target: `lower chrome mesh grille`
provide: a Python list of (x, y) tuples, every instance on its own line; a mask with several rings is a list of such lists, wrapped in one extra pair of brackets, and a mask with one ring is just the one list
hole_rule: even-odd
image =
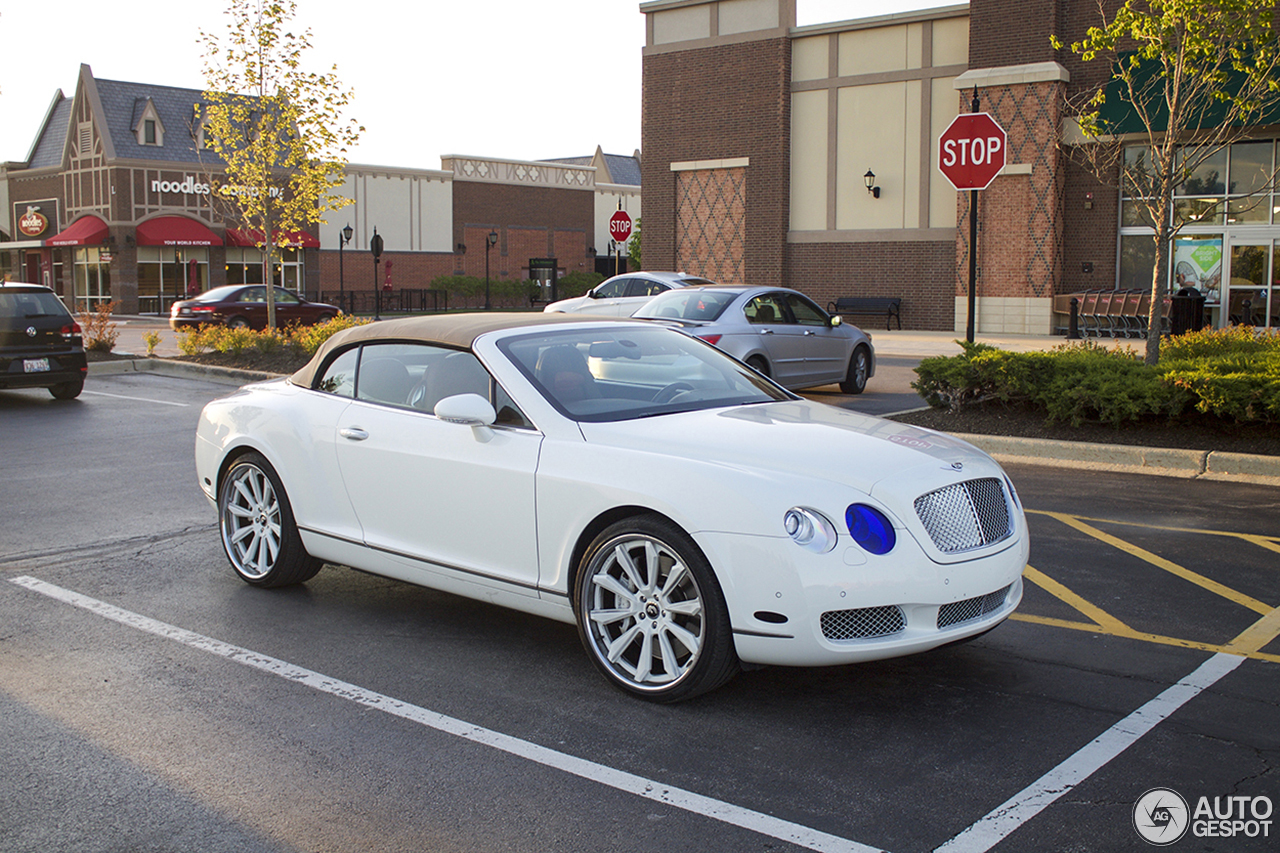
[(1000, 609), (1004, 604), (1011, 587), (1007, 586), (995, 592), (942, 606), (938, 611), (937, 627), (941, 629), (983, 617)]
[(821, 628), (824, 636), (830, 640), (864, 639), (892, 635), (905, 629), (905, 617), (900, 607), (893, 606), (876, 607), (826, 612), (821, 615)]
[(927, 493), (917, 498), (914, 504), (917, 514), (937, 548), (944, 553), (956, 553), (976, 549), (1008, 538), (1012, 533), (1012, 522), (1002, 482), (997, 478), (983, 478), (955, 484)]

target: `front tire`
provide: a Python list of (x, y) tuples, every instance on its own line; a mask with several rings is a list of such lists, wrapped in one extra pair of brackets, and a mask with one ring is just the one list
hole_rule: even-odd
[(728, 613), (719, 584), (704, 556), (689, 536), (668, 520), (653, 516), (639, 516), (614, 523), (599, 534), (585, 553), (575, 580), (575, 609), (581, 638), (594, 663), (607, 678), (627, 693), (656, 702), (675, 702), (707, 692), (727, 682), (740, 668), (733, 642)]
[(840, 388), (843, 393), (857, 395), (864, 391), (869, 377), (870, 367), (870, 357), (866, 347), (858, 346), (851, 357), (847, 372), (846, 379), (840, 383)]
[(307, 553), (300, 538), (287, 496), (276, 472), (260, 454), (249, 452), (240, 457), (226, 473), (219, 491), (219, 524), (224, 550), (240, 578), (253, 586), (271, 588), (306, 582), (320, 570), (322, 563)]

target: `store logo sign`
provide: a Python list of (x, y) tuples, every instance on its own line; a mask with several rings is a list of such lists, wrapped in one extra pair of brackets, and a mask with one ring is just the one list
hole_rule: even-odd
[(194, 176), (188, 175), (181, 181), (165, 181), (157, 179), (151, 182), (152, 192), (206, 195), (210, 194), (210, 184), (199, 182)]
[(18, 218), (18, 229), (26, 237), (38, 237), (46, 231), (49, 223), (47, 217), (40, 213), (38, 207), (28, 206), (25, 214)]
[(1155, 846), (1168, 846), (1180, 840), (1188, 833), (1197, 838), (1270, 838), (1274, 808), (1270, 797), (1236, 795), (1212, 797), (1199, 796), (1193, 810), (1185, 798), (1172, 789), (1160, 787), (1146, 791), (1133, 806), (1132, 815), (1133, 828), (1143, 840)]

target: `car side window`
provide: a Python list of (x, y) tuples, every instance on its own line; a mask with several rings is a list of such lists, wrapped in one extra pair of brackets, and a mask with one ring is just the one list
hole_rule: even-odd
[(359, 352), (359, 348), (353, 348), (342, 353), (331, 362), (315, 385), (315, 389), (324, 392), (350, 398), (355, 396), (355, 376)]
[(237, 298), (237, 302), (246, 303), (258, 303), (265, 302), (266, 296), (264, 287), (252, 287), (241, 291)]
[[(447, 397), (468, 393), (478, 394), (493, 405), (497, 416), (494, 424), (527, 428), (533, 426), (510, 397), (496, 382), (472, 353), (424, 344), (367, 344), (361, 348), (355, 385), (355, 398), (362, 401), (433, 413), (437, 403)], [(340, 363), (341, 356), (326, 373), (326, 379)]]
[(623, 297), (626, 293), (630, 279), (620, 279), (615, 281), (605, 283), (596, 290), (596, 298), (616, 298)]
[(630, 286), (627, 291), (627, 295), (633, 297), (643, 297), (654, 296), (670, 289), (669, 286), (663, 283), (644, 279), (632, 279)]
[(827, 315), (813, 303), (799, 294), (787, 294), (787, 301), (796, 322), (801, 325), (812, 326), (827, 326)]
[(275, 292), (274, 299), (277, 304), (300, 304), (300, 300), (297, 296), (282, 288), (275, 288)]
[(748, 323), (766, 325), (787, 323), (787, 314), (779, 294), (763, 294), (752, 299), (745, 305), (743, 310)]

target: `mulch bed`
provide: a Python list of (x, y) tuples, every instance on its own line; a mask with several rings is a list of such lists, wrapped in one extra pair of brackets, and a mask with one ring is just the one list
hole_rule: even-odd
[(1145, 420), (1126, 423), (1118, 428), (1109, 424), (1087, 423), (1075, 428), (1066, 423), (1048, 423), (1043, 413), (1026, 406), (990, 403), (953, 413), (946, 410), (934, 409), (896, 416), (894, 420), (952, 433), (1013, 436), (1044, 439), (1124, 445), (1220, 451), (1280, 456), (1280, 424), (1241, 424), (1195, 413), (1176, 422), (1161, 420)]

